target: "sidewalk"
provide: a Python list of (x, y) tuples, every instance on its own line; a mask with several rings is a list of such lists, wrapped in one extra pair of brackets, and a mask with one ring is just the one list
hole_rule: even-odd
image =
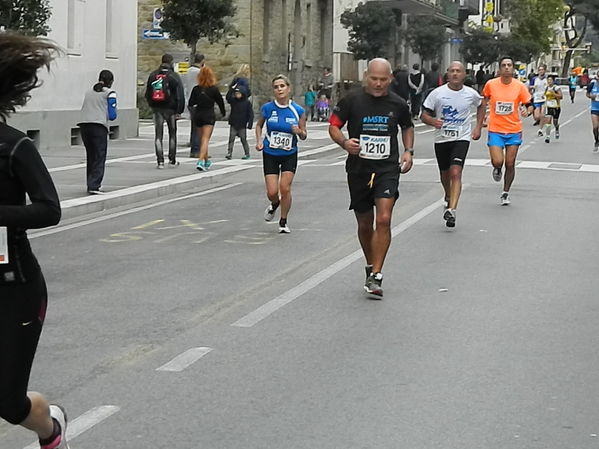
[[(151, 121), (141, 120), (139, 126), (139, 137), (125, 140), (110, 140), (105, 175), (103, 185), (104, 195), (89, 195), (86, 190), (86, 163), (85, 148), (80, 145), (62, 149), (55, 149), (42, 152), (42, 156), (52, 176), (59, 194), (64, 219), (101, 211), (192, 189), (201, 190), (216, 182), (219, 176), (245, 170), (262, 164), (260, 155), (253, 150), (255, 143), (253, 131), (248, 133), (248, 139), (252, 153), (252, 159), (240, 160), (243, 153), (239, 140), (235, 144), (233, 159), (229, 161), (224, 158), (228, 141), (229, 127), (226, 122), (220, 121), (216, 123), (210, 146), (213, 165), (209, 172), (199, 172), (195, 170), (196, 159), (189, 158), (190, 149), (187, 145), (190, 132), (189, 120), (180, 120), (178, 128), (178, 139), (177, 158), (181, 166), (157, 170), (154, 146), (154, 129)], [(323, 146), (312, 150), (300, 152), (300, 157), (318, 153), (337, 148), (325, 140), (327, 136), (327, 123), (308, 123), (311, 136), (323, 142)], [(168, 134), (165, 129), (164, 147), (166, 160), (168, 152)]]

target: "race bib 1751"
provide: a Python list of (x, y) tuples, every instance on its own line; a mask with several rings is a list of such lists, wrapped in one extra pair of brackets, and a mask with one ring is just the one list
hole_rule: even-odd
[(391, 140), (390, 136), (375, 136), (360, 134), (360, 151), (359, 156), (366, 159), (377, 160), (389, 158), (391, 149)]
[(442, 129), (441, 128), (443, 138), (450, 139), (456, 139), (460, 136), (462, 127), (458, 125), (448, 124), (443, 124)]

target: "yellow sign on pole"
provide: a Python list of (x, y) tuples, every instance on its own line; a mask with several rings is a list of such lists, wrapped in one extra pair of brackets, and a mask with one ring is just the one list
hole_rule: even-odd
[(177, 62), (176, 72), (180, 74), (186, 74), (188, 71), (189, 67), (189, 63), (185, 61), (183, 61), (178, 63)]

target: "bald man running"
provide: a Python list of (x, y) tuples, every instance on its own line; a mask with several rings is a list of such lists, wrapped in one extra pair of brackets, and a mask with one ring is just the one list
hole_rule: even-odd
[[(388, 90), (393, 78), (390, 62), (379, 57), (369, 62), (366, 77), (366, 87), (344, 97), (336, 106), (330, 120), (329, 133), (332, 139), (347, 152), (346, 169), (350, 195), (350, 210), (354, 211), (358, 226), (358, 236), (366, 261), (366, 280), (364, 288), (371, 299), (383, 299), (382, 279), (382, 268), (391, 240), (391, 218), (394, 206), (399, 194), (399, 174), (408, 172), (412, 166), (414, 135), (414, 127), (407, 102)], [(398, 131), (401, 127), (402, 142), (405, 149), (401, 156), (398, 140)], [(348, 138), (340, 131), (347, 123)]]

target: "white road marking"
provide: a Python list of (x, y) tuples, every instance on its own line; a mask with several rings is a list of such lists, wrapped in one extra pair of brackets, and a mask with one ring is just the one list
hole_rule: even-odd
[[(286, 292), (263, 305), (232, 324), (232, 326), (241, 327), (252, 327), (275, 312), (304, 294), (347, 267), (354, 262), (363, 257), (362, 249), (359, 249), (322, 270), (312, 276)], [(443, 204), (443, 200), (438, 200), (415, 214), (392, 229), (392, 236), (395, 236), (405, 231), (422, 219), (434, 211)]]
[(113, 219), (122, 216), (134, 213), (175, 202), (197, 197), (202, 196), (224, 190), (241, 185), (243, 183), (234, 183), (204, 191), (175, 198), (164, 200), (144, 206), (137, 207), (123, 211), (91, 219), (63, 226), (60, 226), (37, 232), (32, 232), (27, 236), (31, 239), (59, 233), (65, 231), (105, 221)]
[[(101, 406), (93, 408), (82, 415), (69, 422), (66, 435), (68, 442), (74, 439), (78, 436), (111, 416), (119, 411), (121, 407), (110, 405), (105, 406)], [(39, 449), (39, 442), (35, 442), (25, 447), (24, 449)]]
[(183, 371), (185, 369), (210, 352), (212, 351), (212, 348), (206, 347), (196, 347), (188, 350), (179, 355), (167, 363), (156, 369), (156, 371), (179, 372)]

